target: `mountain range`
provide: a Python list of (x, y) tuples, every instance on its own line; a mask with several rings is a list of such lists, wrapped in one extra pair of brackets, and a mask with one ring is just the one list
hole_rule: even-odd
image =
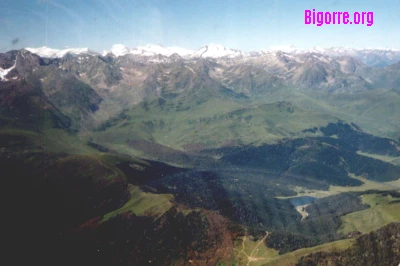
[[(340, 48), (300, 50), (293, 47), (274, 48), (257, 52), (244, 52), (213, 44), (194, 51), (181, 48), (149, 45), (131, 49), (119, 44), (102, 53), (80, 48), (53, 49), (46, 47), (15, 50), (0, 54), (0, 165), (5, 175), (3, 187), (11, 193), (9, 206), (10, 246), (29, 255), (14, 257), (23, 264), (25, 258), (46, 265), (293, 265), (323, 265), (329, 260), (351, 266), (357, 256), (372, 258), (377, 265), (398, 265), (398, 242), (391, 240), (390, 235), (398, 234), (400, 187), (400, 51), (388, 49), (356, 49)], [(373, 256), (375, 250), (384, 250), (385, 256)]]
[(385, 66), (389, 64), (397, 63), (400, 59), (400, 50), (387, 48), (376, 49), (372, 48), (362, 49), (339, 47), (325, 48), (315, 47), (311, 49), (298, 49), (293, 46), (288, 46), (274, 47), (258, 51), (245, 52), (235, 49), (230, 49), (218, 44), (209, 44), (195, 51), (179, 47), (164, 47), (160, 45), (153, 45), (139, 46), (132, 49), (120, 44), (116, 44), (108, 51), (99, 52), (85, 48), (76, 48), (54, 49), (46, 47), (34, 48), (25, 48), (28, 50), (42, 57), (57, 58), (64, 56), (67, 53), (76, 54), (91, 54), (106, 55), (109, 53), (115, 56), (122, 56), (128, 54), (140, 55), (149, 57), (158, 55), (169, 56), (176, 54), (182, 57), (189, 58), (196, 58), (200, 57), (207, 58), (216, 58), (227, 57), (231, 58), (242, 57), (252, 57), (279, 51), (291, 54), (318, 53), (330, 56), (351, 56), (361, 61), (368, 66)]
[[(241, 52), (227, 49), (220, 46), (206, 47), (186, 57), (172, 54), (172, 50), (158, 46), (150, 46), (130, 50), (117, 45), (117, 56), (111, 53), (100, 55), (84, 49), (70, 49), (48, 53), (46, 49), (42, 50), (50, 57), (42, 57), (25, 50), (9, 52), (0, 56), (1, 82), (19, 82), (28, 78), (34, 79), (47, 97), (58, 98), (53, 104), (62, 111), (68, 109), (69, 115), (81, 117), (72, 121), (79, 127), (94, 129), (110, 118), (118, 115), (142, 102), (151, 102), (157, 99), (169, 99), (172, 105), (181, 105), (175, 108), (192, 108), (202, 101), (222, 101), (230, 104), (233, 109), (238, 109), (252, 101), (255, 105), (260, 98), (267, 97), (266, 102), (285, 101), (285, 94), (294, 97), (288, 90), (294, 90), (298, 94), (302, 94), (295, 105), (303, 112), (313, 113), (317, 116), (329, 116), (342, 118), (358, 113), (350, 112), (341, 115), (339, 106), (331, 106), (333, 103), (322, 104), (323, 101), (340, 101), (340, 93), (349, 93), (354, 97), (363, 97), (366, 102), (370, 94), (377, 94), (391, 102), (385, 109), (392, 108), (383, 119), (385, 125), (374, 125), (366, 120), (371, 114), (368, 107), (359, 114), (359, 122), (364, 128), (380, 135), (399, 138), (398, 121), (395, 102), (398, 96), (399, 86), (399, 63), (382, 67), (372, 67), (351, 56), (330, 56), (316, 52), (292, 53), (277, 51), (248, 56), (244, 56)], [(87, 106), (72, 109), (66, 98), (61, 99), (59, 95), (81, 93), (81, 90), (64, 90), (65, 86), (72, 85), (85, 87), (84, 100)], [(329, 100), (324, 92), (336, 92)], [(376, 101), (369, 103), (357, 103), (372, 106), (376, 105)], [(320, 94), (324, 99), (312, 100)], [(205, 55), (220, 55), (217, 57), (202, 57)], [(122, 55), (124, 49), (131, 52)], [(355, 106), (345, 106), (350, 109)], [(41, 54), (40, 48), (36, 53)], [(165, 55), (160, 54), (161, 50)]]

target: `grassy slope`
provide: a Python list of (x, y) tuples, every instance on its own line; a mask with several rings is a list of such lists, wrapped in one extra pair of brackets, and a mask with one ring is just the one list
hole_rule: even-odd
[[(356, 240), (353, 239), (345, 239), (324, 244), (309, 248), (300, 249), (283, 255), (279, 255), (278, 251), (268, 248), (263, 244), (254, 249), (259, 242), (248, 237), (236, 241), (235, 248), (239, 265), (254, 265), (279, 266), (293, 265), (302, 257), (308, 254), (318, 252), (331, 252), (344, 250), (352, 246)], [(400, 221), (400, 214), (398, 211), (400, 208), (400, 203), (391, 203), (399, 199), (391, 196), (383, 196), (379, 194), (368, 194), (362, 196), (363, 203), (370, 205), (370, 209), (352, 213), (342, 217), (344, 223), (338, 232), (341, 233), (348, 233), (357, 230), (363, 233), (368, 233), (382, 227), (391, 222)], [(248, 264), (248, 255), (254, 252), (252, 257), (257, 260), (252, 261)]]
[[(275, 249), (269, 248), (263, 243), (263, 239), (255, 240), (253, 238), (246, 235), (246, 236), (236, 240), (234, 249), (237, 260), (240, 265), (246, 265), (250, 261), (250, 265), (262, 265), (268, 260), (272, 258), (279, 256), (279, 252)], [(255, 259), (252, 262), (251, 259)]]
[(267, 262), (261, 265), (270, 266), (289, 266), (295, 264), (301, 257), (311, 253), (327, 251), (341, 251), (346, 249), (350, 247), (354, 244), (355, 239), (344, 239), (346, 240), (341, 240), (309, 248), (300, 249), (283, 255), (272, 258)]
[(156, 142), (175, 149), (183, 150), (185, 144), (199, 143), (213, 148), (231, 143), (242, 144), (251, 144), (273, 143), (283, 138), (292, 137), (302, 137), (306, 135), (302, 130), (310, 128), (324, 126), (339, 119), (349, 122), (354, 122), (364, 130), (379, 136), (395, 138), (400, 130), (399, 125), (400, 121), (397, 115), (400, 104), (400, 96), (389, 90), (375, 90), (351, 94), (310, 92), (291, 89), (283, 89), (269, 93), (256, 99), (237, 101), (215, 97), (196, 105), (190, 104), (183, 99), (169, 99), (161, 104), (157, 101), (148, 102), (146, 106), (138, 105), (126, 112), (126, 117), (116, 121), (103, 131), (98, 131), (93, 134), (94, 141), (124, 152), (133, 155), (141, 155), (138, 151), (120, 146), (128, 139), (143, 139)]
[[(338, 120), (327, 112), (322, 113), (318, 110), (311, 110), (297, 107), (287, 102), (275, 101), (250, 101), (245, 104), (214, 98), (195, 106), (182, 106), (177, 102), (172, 101), (168, 106), (161, 107), (154, 103), (149, 104), (147, 110), (141, 106), (136, 106), (127, 113), (128, 118), (121, 120), (104, 131), (97, 132), (93, 135), (96, 142), (114, 144), (123, 144), (127, 138), (141, 138), (149, 140), (154, 140), (159, 143), (180, 150), (184, 144), (201, 143), (211, 147), (220, 146), (230, 141), (246, 144), (253, 143), (272, 143), (286, 137), (292, 137), (294, 133), (303, 136), (302, 130), (309, 128), (325, 125), (330, 122), (334, 122)], [(176, 111), (177, 106), (186, 111)]]
[(345, 234), (356, 230), (363, 233), (367, 233), (378, 229), (382, 227), (391, 222), (400, 221), (400, 203), (391, 203), (391, 202), (399, 199), (389, 196), (385, 196), (374, 194), (364, 195), (362, 197), (363, 202), (371, 206), (370, 208), (365, 210), (352, 213), (342, 217), (343, 224), (337, 232)]
[(394, 157), (382, 155), (374, 154), (369, 153), (357, 152), (358, 154), (369, 157), (377, 159), (382, 161), (389, 162), (395, 165), (400, 165), (400, 157)]
[(59, 152), (71, 154), (87, 154), (96, 153), (97, 151), (90, 147), (86, 145), (84, 141), (78, 137), (63, 130), (59, 129), (47, 129), (41, 132), (37, 132), (28, 130), (21, 129), (7, 128), (2, 128), (0, 131), (0, 136), (13, 136), (17, 138), (24, 138), (28, 139), (29, 145), (24, 148), (31, 150), (36, 150), (40, 148), (49, 152)]
[(276, 197), (279, 198), (289, 198), (301, 196), (310, 196), (320, 198), (334, 195), (345, 192), (357, 191), (378, 190), (392, 190), (396, 189), (400, 187), (400, 179), (396, 181), (388, 182), (377, 182), (367, 179), (363, 177), (356, 176), (352, 174), (348, 174), (353, 178), (360, 180), (365, 183), (360, 186), (349, 187), (341, 186), (330, 186), (328, 190), (317, 190), (309, 189), (301, 187), (293, 187), (293, 190), (297, 192), (297, 195), (288, 197)]
[[(93, 176), (97, 180), (112, 180), (125, 179), (124, 174), (115, 166), (120, 163), (128, 161), (143, 166), (148, 166), (147, 162), (131, 156), (119, 154), (111, 154), (98, 151), (86, 145), (84, 140), (63, 130), (57, 129), (47, 129), (42, 133), (19, 129), (12, 129), (8, 128), (0, 130), (0, 138), (7, 138), (8, 142), (3, 144), (16, 156), (29, 152), (35, 152), (26, 159), (26, 163), (32, 163), (40, 165), (42, 160), (46, 157), (42, 152), (51, 153), (47, 156), (50, 160), (55, 155), (63, 153), (67, 155), (56, 160), (55, 166), (62, 170), (67, 165), (72, 165), (81, 169), (79, 175), (83, 177), (88, 176)], [(154, 215), (161, 214), (168, 210), (172, 205), (170, 201), (173, 195), (161, 195), (142, 192), (138, 187), (129, 186), (129, 191), (132, 197), (123, 207), (107, 215), (106, 220), (115, 215), (124, 211), (132, 211), (138, 215)], [(26, 140), (21, 148), (22, 140)]]
[(396, 165), (400, 165), (400, 158), (398, 158), (391, 161), (391, 162)]
[(337, 93), (327, 94), (312, 92), (312, 97), (330, 106), (330, 109), (340, 113), (342, 119), (354, 122), (363, 129), (375, 135), (380, 136), (398, 139), (400, 136), (400, 116), (397, 115), (400, 113), (400, 94), (392, 90), (386, 89), (376, 89), (368, 91), (352, 93), (353, 94)]
[[(100, 152), (86, 145), (81, 138), (69, 134), (64, 131), (51, 129), (47, 131), (47, 146), (49, 151), (56, 152), (65, 152), (76, 155), (69, 156), (66, 160), (71, 161), (77, 161), (85, 162), (85, 165), (89, 170), (94, 168), (90, 167), (90, 163), (97, 163), (110, 170), (113, 174), (112, 176), (104, 177), (102, 178), (111, 179), (114, 177), (123, 176), (122, 172), (114, 166), (120, 163), (128, 161), (143, 166), (148, 166), (148, 163), (142, 160), (126, 155), (117, 154), (119, 155)], [(158, 217), (160, 216), (171, 208), (173, 204), (171, 201), (173, 197), (169, 194), (155, 194), (143, 192), (140, 188), (130, 185), (129, 185), (128, 189), (131, 195), (130, 200), (122, 207), (104, 216), (103, 221), (105, 221), (114, 216), (123, 212), (130, 211), (139, 216), (147, 216), (149, 215)], [(86, 174), (93, 174), (92, 172)]]
[(395, 91), (388, 89), (375, 89), (377, 90), (363, 91), (350, 94), (337, 92), (333, 93), (319, 92), (314, 90), (310, 91), (286, 90), (276, 92), (261, 98), (259, 100), (264, 102), (283, 101), (288, 101), (299, 107), (317, 111), (323, 114), (341, 118), (342, 120), (355, 123), (368, 132), (378, 136), (393, 138), (398, 139), (400, 136), (400, 118), (397, 113), (400, 113), (400, 95)]
[(260, 240), (254, 240), (248, 237), (237, 240), (235, 244), (235, 252), (238, 263), (238, 265), (245, 265), (249, 262), (248, 257), (251, 253), (255, 260), (250, 262), (248, 265), (255, 266), (287, 266), (292, 265), (298, 261), (301, 257), (306, 255), (310, 253), (326, 251), (339, 251), (344, 250), (352, 246), (355, 240), (353, 239), (348, 239), (336, 241), (329, 243), (324, 244), (313, 247), (300, 249), (283, 255), (279, 255), (279, 252), (273, 249), (266, 247), (264, 243), (257, 246)]
[(388, 185), (395, 187), (399, 189), (400, 187), (400, 178), (399, 180), (390, 182), (387, 182)]
[(125, 205), (118, 209), (109, 213), (104, 216), (102, 222), (104, 222), (117, 215), (126, 212), (132, 212), (136, 215), (141, 216), (150, 216), (159, 217), (169, 210), (173, 205), (171, 201), (174, 197), (170, 194), (155, 194), (143, 192), (140, 188), (130, 185), (129, 186), (129, 190), (131, 197), (129, 201), (125, 203)]

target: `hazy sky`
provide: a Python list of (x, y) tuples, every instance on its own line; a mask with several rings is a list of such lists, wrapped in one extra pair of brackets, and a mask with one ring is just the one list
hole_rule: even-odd
[[(76, 47), (87, 47), (97, 50), (110, 49), (113, 44), (120, 43), (130, 47), (149, 44), (160, 44), (166, 46), (179, 46), (195, 50), (206, 44), (214, 43), (246, 51), (259, 50), (274, 46), (291, 45), (301, 48), (342, 46), (353, 47), (363, 47), (400, 48), (400, 0), (308, 0), (304, 1), (294, 0), (89, 0), (0, 0), (0, 51), (29, 47), (49, 46), (53, 48)], [(363, 25), (324, 25), (320, 27), (304, 24), (304, 10), (314, 8), (318, 11), (332, 12), (337, 11), (359, 12), (366, 11), (374, 11), (374, 24), (370, 27)]]

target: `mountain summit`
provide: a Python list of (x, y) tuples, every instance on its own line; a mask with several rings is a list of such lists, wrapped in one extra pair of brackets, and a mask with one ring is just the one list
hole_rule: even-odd
[(218, 44), (210, 44), (201, 48), (195, 52), (192, 56), (193, 57), (202, 57), (204, 58), (208, 57), (212, 58), (229, 57), (236, 57), (244, 55), (244, 54), (241, 50), (230, 49)]
[(219, 44), (208, 44), (195, 51), (188, 49), (174, 46), (172, 47), (165, 47), (161, 45), (156, 45), (150, 44), (143, 46), (138, 46), (134, 48), (130, 48), (122, 44), (114, 44), (110, 50), (106, 50), (101, 53), (85, 48), (75, 48), (55, 49), (44, 46), (37, 48), (25, 48), (26, 50), (45, 58), (60, 58), (68, 53), (76, 55), (81, 54), (102, 54), (103, 56), (110, 54), (118, 57), (130, 54), (133, 55), (147, 57), (160, 56), (169, 57), (175, 54), (183, 58), (213, 58), (217, 59), (224, 58), (240, 58), (255, 57), (283, 52), (290, 55), (297, 55), (315, 53), (333, 57), (350, 56), (359, 60), (368, 66), (381, 67), (396, 63), (400, 60), (400, 50), (387, 48), (383, 49), (373, 49), (371, 48), (363, 49), (340, 47), (332, 47), (328, 48), (314, 47), (310, 49), (301, 49), (297, 48), (293, 45), (271, 47), (260, 51), (246, 52), (236, 49), (231, 49)]
[(55, 58), (62, 57), (66, 54), (68, 53), (75, 54), (88, 53), (90, 49), (86, 48), (71, 48), (59, 49), (55, 49), (44, 46), (43, 47), (35, 48), (25, 48), (25, 50), (27, 50), (42, 57), (51, 58)]

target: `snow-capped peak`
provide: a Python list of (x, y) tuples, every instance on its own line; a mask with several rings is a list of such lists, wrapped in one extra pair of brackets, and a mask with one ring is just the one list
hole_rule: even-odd
[[(118, 57), (121, 56), (128, 54), (138, 55), (145, 56), (153, 56), (160, 55), (169, 57), (170, 56), (175, 53), (183, 57), (189, 55), (193, 53), (193, 51), (186, 49), (178, 47), (164, 47), (160, 45), (151, 45), (151, 44), (143, 46), (139, 46), (132, 49), (130, 49), (125, 46), (121, 44), (117, 44), (112, 46), (112, 48), (110, 52), (113, 54)], [(105, 50), (103, 54), (107, 53)]]
[(113, 45), (110, 52), (116, 56), (119, 57), (117, 56), (122, 56), (130, 53), (130, 49), (125, 46), (121, 44), (116, 44), (114, 45)]
[(293, 45), (284, 45), (282, 46), (274, 46), (267, 49), (263, 50), (263, 52), (276, 52), (280, 51), (290, 53), (297, 53), (301, 51), (301, 50), (297, 48)]
[[(139, 56), (147, 57), (162, 56), (169, 57), (176, 54), (184, 58), (200, 58), (238, 58), (245, 57), (254, 58), (260, 56), (277, 56), (278, 52), (294, 56), (309, 53), (317, 53), (332, 57), (345, 56), (350, 56), (355, 58), (370, 66), (384, 66), (390, 64), (397, 63), (400, 59), (400, 50), (388, 48), (367, 48), (361, 49), (357, 48), (337, 47), (326, 48), (316, 47), (309, 49), (299, 49), (292, 45), (270, 47), (267, 49), (256, 52), (244, 52), (234, 49), (230, 49), (218, 44), (212, 44), (206, 45), (195, 52), (184, 48), (176, 47), (166, 47), (159, 45), (150, 45), (140, 46), (131, 49), (121, 44), (116, 44), (108, 51), (103, 51), (103, 55), (110, 53), (117, 57), (129, 54)], [(38, 48), (25, 48), (25, 49), (42, 57), (60, 58), (69, 53), (77, 55), (83, 53), (100, 54), (85, 48), (76, 48), (54, 49), (45, 46)]]
[(193, 57), (209, 57), (213, 58), (228, 57), (232, 58), (233, 57), (240, 56), (244, 55), (244, 53), (238, 50), (230, 49), (218, 44), (210, 44), (201, 48), (195, 52), (192, 56)]
[(147, 45), (145, 46), (139, 46), (133, 49), (132, 49), (131, 53), (134, 54), (139, 54), (145, 56), (150, 56), (159, 55), (168, 56), (168, 57), (175, 53), (181, 56), (187, 56), (193, 53), (193, 51), (186, 49), (178, 47), (164, 47), (160, 45)]
[(350, 55), (360, 50), (360, 49), (353, 48), (349, 48), (340, 46), (340, 47), (323, 48), (321, 47), (313, 47), (312, 49), (308, 50), (308, 52), (312, 52), (330, 55), (332, 56), (341, 55)]
[(89, 48), (72, 48), (58, 49), (54, 49), (44, 46), (43, 47), (35, 48), (25, 48), (25, 50), (27, 50), (32, 53), (36, 54), (42, 57), (51, 58), (59, 58), (63, 57), (66, 53), (77, 54), (85, 53), (89, 52)]

